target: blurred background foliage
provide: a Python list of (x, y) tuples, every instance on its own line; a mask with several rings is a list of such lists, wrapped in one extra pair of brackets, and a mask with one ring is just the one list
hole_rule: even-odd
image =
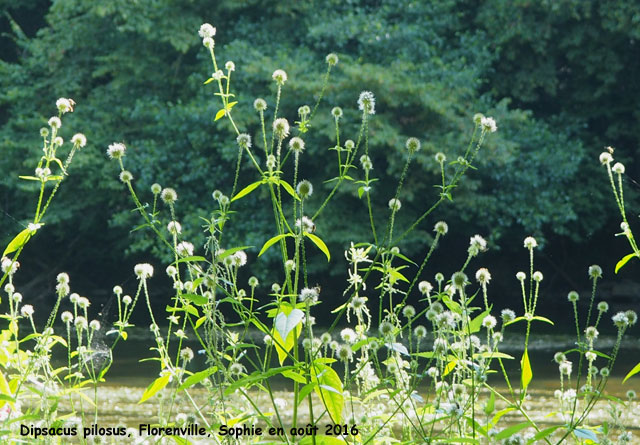
[[(413, 135), (424, 143), (413, 163), (400, 198), (403, 204), (396, 226), (400, 232), (437, 198), (435, 152), (443, 150), (451, 161), (463, 152), (471, 134), (473, 113), (480, 112), (496, 117), (499, 127), (478, 157), (478, 164), (436, 216), (426, 221), (400, 246), (410, 257), (425, 253), (435, 220), (448, 220), (451, 234), (438, 258), (442, 268), (428, 268), (427, 279), (439, 270), (450, 274), (461, 264), (469, 236), (479, 232), (490, 240), (491, 252), (481, 263), (512, 281), (514, 264), (524, 268), (527, 260), (521, 245), (526, 234), (546, 240), (541, 267), (557, 292), (572, 284), (573, 269), (582, 275), (575, 281), (589, 287), (582, 277), (590, 263), (599, 262), (609, 274), (625, 246), (612, 240), (619, 221), (597, 156), (606, 144), (616, 147), (616, 158), (626, 163), (628, 178), (638, 178), (637, 156), (640, 133), (640, 5), (636, 2), (588, 0), (449, 0), (424, 2), (403, 0), (278, 2), (258, 0), (112, 0), (104, 3), (91, 0), (0, 0), (0, 171), (1, 237), (7, 243), (27, 220), (34, 198), (31, 186), (18, 180), (18, 174), (31, 174), (40, 154), (38, 130), (54, 112), (57, 97), (72, 97), (77, 103), (76, 112), (65, 116), (62, 133), (66, 140), (80, 130), (90, 142), (77, 159), (41, 234), (28, 245), (24, 263), (34, 260), (24, 285), (43, 296), (51, 291), (55, 274), (65, 269), (84, 292), (103, 293), (119, 280), (132, 279), (132, 264), (152, 253), (158, 266), (164, 255), (146, 231), (128, 232), (140, 222), (124, 187), (117, 181), (117, 166), (105, 158), (106, 145), (118, 140), (128, 145), (126, 164), (145, 200), (152, 200), (148, 187), (155, 182), (177, 189), (179, 196), (177, 211), (188, 239), (202, 245), (201, 216), (208, 217), (215, 206), (210, 194), (215, 188), (230, 194), (237, 146), (227, 121), (212, 122), (219, 105), (211, 85), (203, 85), (213, 68), (196, 32), (204, 21), (217, 26), (216, 51), (219, 63), (234, 60), (233, 88), (239, 102), (234, 109), (235, 121), (257, 141), (259, 122), (251, 104), (256, 97), (265, 97), (272, 114), (276, 90), (270, 74), (279, 67), (289, 74), (281, 105), (282, 114), (293, 123), (300, 105), (313, 105), (322, 84), (326, 54), (335, 51), (341, 58), (306, 139), (300, 176), (313, 182), (316, 191), (308, 207), (315, 210), (332, 186), (321, 181), (336, 175), (334, 130), (329, 112), (334, 105), (344, 107), (342, 137), (356, 139), (359, 116), (356, 99), (363, 88), (375, 93), (378, 108), (370, 127), (370, 151), (377, 179), (372, 194), (380, 229), (388, 215), (387, 206), (406, 157), (404, 142)], [(329, 245), (335, 257), (330, 270), (320, 255), (312, 257), (313, 280), (341, 279), (340, 252), (352, 241), (371, 241), (365, 203), (357, 198), (356, 185), (345, 185), (317, 224), (317, 232)], [(258, 191), (238, 202), (227, 245), (260, 245), (273, 234), (271, 208), (265, 192)], [(248, 162), (243, 162), (240, 187), (258, 179)], [(269, 258), (252, 269), (268, 285)], [(35, 260), (34, 251), (46, 252)]]

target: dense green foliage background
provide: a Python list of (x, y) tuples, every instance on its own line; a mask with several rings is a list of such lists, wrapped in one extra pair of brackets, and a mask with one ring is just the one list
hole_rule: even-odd
[[(126, 161), (141, 191), (156, 182), (179, 190), (179, 218), (194, 244), (202, 241), (200, 216), (208, 216), (215, 206), (210, 194), (216, 187), (229, 194), (237, 149), (227, 121), (212, 122), (219, 105), (210, 86), (202, 85), (211, 72), (210, 62), (196, 31), (206, 21), (217, 27), (216, 52), (220, 61), (233, 60), (238, 68), (234, 75), (238, 104), (233, 112), (243, 131), (258, 135), (258, 119), (251, 105), (256, 96), (266, 98), (273, 112), (275, 86), (270, 77), (274, 69), (283, 68), (289, 75), (282, 102), (283, 113), (293, 123), (299, 105), (314, 104), (325, 68), (324, 55), (335, 51), (341, 58), (308, 138), (300, 172), (317, 187), (311, 207), (317, 206), (329, 188), (322, 180), (336, 175), (330, 109), (337, 104), (345, 109), (344, 137), (356, 138), (358, 119), (356, 100), (362, 88), (375, 92), (378, 111), (371, 124), (371, 148), (375, 176), (380, 178), (373, 196), (379, 208), (385, 209), (404, 161), (404, 140), (413, 135), (424, 142), (406, 182), (397, 227), (404, 227), (436, 197), (437, 170), (432, 154), (443, 150), (452, 161), (467, 145), (474, 113), (481, 111), (496, 118), (499, 128), (479, 157), (479, 164), (436, 218), (448, 220), (453, 237), (441, 261), (459, 264), (469, 236), (477, 232), (489, 237), (493, 253), (486, 261), (505, 264), (505, 256), (517, 253), (518, 262), (526, 264), (520, 241), (529, 233), (547, 241), (545, 256), (561, 281), (560, 269), (575, 266), (582, 274), (589, 263), (598, 262), (609, 272), (618, 257), (597, 257), (596, 250), (610, 244), (618, 220), (597, 156), (604, 145), (616, 146), (616, 157), (626, 163), (629, 178), (637, 178), (640, 125), (640, 7), (636, 2), (566, 0), (318, 1), (288, 3), (254, 0), (202, 1), (138, 0), (3, 1), (0, 46), (0, 162), (1, 236), (6, 242), (19, 231), (34, 198), (30, 186), (17, 180), (18, 174), (30, 174), (40, 153), (38, 130), (54, 112), (55, 98), (72, 97), (78, 104), (75, 112), (64, 119), (63, 136), (83, 131), (90, 142), (78, 158), (47, 221), (47, 229), (28, 248), (47, 251), (35, 266), (49, 286), (58, 271), (66, 270), (88, 289), (113, 285), (117, 277), (133, 275), (128, 265), (155, 248), (146, 232), (128, 232), (139, 223), (124, 187), (117, 181), (117, 167), (105, 159), (106, 146), (118, 140), (130, 147)], [(318, 223), (318, 233), (337, 254), (352, 240), (369, 240), (366, 208), (357, 196), (355, 186), (347, 186)], [(255, 192), (236, 208), (251, 210), (235, 219), (228, 243), (260, 246), (272, 234), (267, 197)], [(435, 219), (426, 221), (401, 248), (411, 254), (423, 252)], [(242, 169), (241, 186), (257, 179), (248, 162)], [(328, 270), (318, 258), (318, 274)], [(36, 290), (43, 282), (30, 283)]]

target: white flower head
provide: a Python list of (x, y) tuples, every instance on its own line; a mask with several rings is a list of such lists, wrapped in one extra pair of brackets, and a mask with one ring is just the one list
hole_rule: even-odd
[(485, 131), (493, 132), (497, 131), (497, 126), (496, 122), (493, 118), (489, 117), (482, 117), (480, 122)]
[(120, 159), (125, 156), (126, 152), (126, 146), (122, 143), (113, 143), (108, 146), (107, 153), (110, 159)]
[(49, 126), (53, 129), (56, 130), (60, 128), (61, 126), (61, 119), (56, 116), (52, 116), (48, 121)]
[(608, 152), (602, 152), (599, 156), (599, 160), (601, 164), (605, 165), (610, 164), (613, 160), (613, 159), (612, 155)]
[(182, 230), (181, 227), (180, 223), (176, 221), (172, 221), (168, 223), (167, 228), (167, 229), (171, 234), (176, 235), (180, 234)]
[(30, 317), (33, 315), (34, 311), (34, 309), (32, 305), (27, 305), (29, 304), (22, 306), (21, 311), (21, 315), (24, 317)]
[(153, 266), (147, 263), (139, 263), (141, 264), (137, 264), (134, 268), (134, 272), (137, 277), (142, 280), (145, 280), (152, 277), (154, 271)]
[(359, 109), (367, 114), (375, 114), (375, 97), (372, 92), (368, 91), (361, 91), (358, 101)]
[(274, 121), (273, 125), (273, 129), (277, 137), (281, 140), (285, 138), (289, 135), (290, 127), (287, 119), (283, 118), (279, 118)]
[(85, 146), (87, 142), (86, 136), (85, 135), (81, 133), (77, 133), (72, 137), (71, 141), (76, 147), (81, 148)]
[(287, 78), (287, 74), (284, 70), (280, 69), (278, 69), (273, 72), (272, 76), (273, 80), (281, 86), (287, 81), (288, 77)]
[(208, 23), (203, 23), (205, 24), (202, 24), (198, 32), (200, 37), (205, 38), (207, 37), (211, 38), (215, 36), (216, 34), (216, 28), (212, 26), (212, 25)]
[(618, 162), (613, 165), (612, 170), (614, 173), (619, 174), (621, 175), (625, 173), (625, 167), (622, 163)]
[(188, 256), (192, 256), (194, 251), (194, 248), (193, 244), (187, 241), (183, 241), (176, 246), (176, 250), (179, 256), (183, 256), (184, 257)]
[(59, 112), (63, 114), (69, 112), (73, 112), (73, 107), (75, 103), (72, 99), (64, 98), (59, 98), (56, 102), (56, 106)]

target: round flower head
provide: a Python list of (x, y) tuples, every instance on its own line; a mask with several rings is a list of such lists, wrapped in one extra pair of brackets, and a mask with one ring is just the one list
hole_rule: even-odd
[(579, 296), (578, 292), (574, 291), (570, 291), (567, 296), (568, 301), (572, 303), (574, 303), (578, 301), (579, 300)]
[(501, 311), (501, 317), (503, 321), (503, 323), (508, 323), (512, 321), (516, 318), (516, 315), (514, 311), (510, 309), (505, 309)]
[(387, 321), (383, 321), (379, 326), (379, 331), (381, 335), (386, 336), (390, 335), (392, 333), (394, 329), (393, 324)]
[(444, 236), (445, 235), (446, 235), (448, 231), (448, 227), (447, 223), (443, 221), (438, 221), (434, 226), (434, 231), (440, 235)]
[(97, 320), (92, 320), (89, 324), (90, 329), (96, 331), (100, 330), (101, 325), (99, 321)]
[(27, 304), (27, 305), (22, 306), (21, 311), (21, 315), (24, 317), (30, 317), (33, 315), (34, 311), (34, 309), (32, 305)]
[(73, 107), (75, 103), (72, 99), (64, 98), (59, 98), (56, 102), (56, 106), (59, 112), (63, 114), (68, 112), (72, 112), (73, 111)]
[(272, 77), (274, 81), (276, 81), (277, 84), (281, 86), (287, 81), (287, 75), (285, 71), (280, 69), (273, 71)]
[(56, 116), (52, 117), (48, 120), (48, 122), (49, 126), (53, 129), (56, 130), (60, 128), (61, 126), (61, 119)]
[(608, 311), (609, 307), (608, 303), (603, 301), (598, 303), (597, 308), (599, 312), (604, 313)]
[(339, 59), (337, 54), (333, 53), (329, 53), (326, 57), (326, 61), (329, 66), (334, 66), (338, 63)]
[(306, 180), (301, 180), (298, 184), (296, 188), (296, 191), (302, 200), (303, 199), (309, 198), (313, 193), (313, 187), (310, 181)]
[(334, 107), (331, 111), (332, 116), (336, 119), (340, 119), (343, 115), (343, 112), (341, 108), (339, 107)]
[(613, 158), (611, 154), (607, 152), (602, 152), (599, 157), (599, 160), (601, 164), (605, 165), (611, 163), (613, 160)]
[(360, 162), (362, 167), (365, 171), (369, 171), (373, 169), (372, 161), (368, 155), (362, 155), (360, 158)]
[(602, 276), (602, 269), (600, 266), (596, 265), (591, 265), (588, 269), (588, 275), (593, 279), (601, 278)]
[(192, 243), (185, 241), (183, 241), (176, 246), (176, 250), (179, 256), (183, 256), (184, 257), (188, 256), (192, 256), (194, 251), (194, 247)]
[(288, 121), (284, 118), (279, 118), (274, 121), (273, 125), (273, 129), (277, 137), (281, 140), (288, 136), (290, 129)]
[(487, 245), (486, 240), (482, 237), (477, 234), (470, 238), (470, 244), (468, 249), (468, 253), (472, 256), (477, 256), (481, 252), (487, 250)]
[(256, 98), (253, 104), (255, 110), (259, 112), (262, 112), (266, 110), (267, 108), (267, 104), (265, 100), (261, 98)]
[(71, 138), (71, 142), (76, 146), (79, 148), (86, 146), (87, 140), (85, 135), (81, 133), (77, 133)]
[(213, 38), (209, 37), (204, 37), (202, 41), (204, 47), (209, 48), (207, 49), (213, 50), (215, 46), (215, 42)]
[(488, 284), (491, 279), (491, 275), (487, 268), (480, 268), (476, 273), (476, 279), (480, 284), (484, 285)]
[(375, 99), (374, 94), (368, 91), (364, 91), (360, 93), (358, 101), (359, 109), (367, 114), (375, 114)]
[(618, 329), (622, 329), (627, 327), (629, 325), (629, 321), (626, 314), (623, 312), (619, 312), (613, 316), (612, 320), (614, 324)]
[(233, 362), (229, 367), (229, 373), (234, 376), (238, 376), (242, 374), (244, 371), (244, 366), (237, 362)]
[(124, 295), (122, 299), (123, 304), (126, 306), (129, 306), (127, 305), (131, 304), (132, 300), (131, 296), (127, 295)]
[(120, 174), (119, 177), (120, 181), (124, 183), (128, 183), (132, 181), (133, 180), (133, 176), (131, 172), (127, 170), (123, 170)]
[(237, 142), (240, 147), (246, 149), (251, 148), (252, 144), (250, 135), (249, 135), (245, 133), (241, 133), (241, 134), (237, 136)]
[(355, 343), (357, 339), (357, 335), (355, 331), (349, 328), (344, 328), (340, 333), (342, 340), (349, 344), (351, 344)]
[(419, 325), (415, 327), (414, 332), (415, 337), (419, 339), (426, 337), (427, 331), (427, 330), (424, 325)]
[(225, 69), (229, 71), (235, 71), (235, 65), (233, 61), (227, 61), (225, 64)]
[(558, 364), (562, 363), (562, 362), (566, 361), (566, 357), (564, 353), (560, 352), (556, 352), (554, 355), (554, 361)]
[(313, 304), (316, 303), (319, 295), (318, 290), (314, 288), (303, 288), (300, 292), (299, 297), (299, 301), (305, 303)]
[(539, 271), (537, 271), (533, 273), (532, 278), (535, 281), (539, 283), (540, 282), (543, 280), (543, 274)]
[(309, 106), (307, 105), (303, 105), (298, 108), (298, 112), (299, 116), (303, 118), (303, 119), (311, 113), (311, 110)]
[(638, 320), (638, 316), (636, 312), (632, 310), (627, 310), (625, 313), (626, 316), (628, 321), (628, 324), (631, 326), (636, 324)]
[(63, 138), (59, 136), (58, 136), (53, 139), (53, 143), (54, 145), (59, 147), (63, 145)]
[(489, 117), (483, 117), (481, 120), (481, 124), (484, 130), (487, 131), (494, 133), (497, 129), (496, 121), (493, 118)]
[(402, 309), (402, 313), (405, 318), (409, 319), (414, 317), (416, 313), (416, 312), (415, 308), (411, 305), (407, 305)]
[(142, 264), (137, 264), (134, 268), (135, 273), (138, 278), (143, 280), (149, 278), (153, 276), (153, 266), (147, 263), (140, 263)]
[(175, 221), (170, 221), (167, 226), (167, 230), (173, 235), (177, 235), (181, 233), (181, 226), (179, 222)]
[(585, 329), (585, 336), (588, 340), (592, 341), (598, 338), (599, 334), (598, 330), (594, 327), (590, 326)]
[(621, 175), (624, 174), (625, 170), (625, 168), (623, 164), (619, 162), (617, 162), (612, 168), (612, 170), (613, 172)]
[(407, 139), (406, 143), (406, 147), (407, 149), (410, 153), (414, 153), (421, 149), (421, 145), (420, 140), (414, 137), (412, 137)]
[(446, 156), (444, 153), (440, 152), (437, 152), (434, 157), (437, 163), (442, 164), (446, 161)]
[(68, 274), (63, 272), (58, 274), (56, 279), (57, 283), (62, 284), (68, 284), (69, 282), (69, 276)]
[(203, 23), (205, 24), (202, 24), (198, 32), (198, 33), (201, 38), (205, 38), (207, 37), (211, 38), (215, 36), (216, 34), (216, 28), (212, 26), (212, 25), (208, 23)]
[(160, 194), (162, 190), (161, 184), (155, 183), (153, 184), (152, 184), (150, 189), (153, 194), (156, 195)]
[(351, 347), (346, 344), (344, 344), (339, 346), (336, 353), (339, 358), (344, 361), (350, 361), (352, 357), (353, 352)]
[(355, 143), (353, 140), (349, 139), (348, 139), (344, 142), (344, 146), (347, 150), (351, 150), (355, 147)]
[(301, 138), (297, 137), (293, 137), (289, 142), (289, 146), (292, 151), (297, 154), (301, 153), (304, 149), (305, 148), (305, 144), (303, 140)]
[(184, 347), (180, 352), (180, 357), (183, 362), (189, 362), (193, 359), (194, 355), (194, 353), (192, 349), (188, 347)]
[(426, 296), (428, 296), (434, 287), (427, 281), (420, 281), (418, 285), (418, 289), (420, 293)]
[(40, 130), (40, 135), (44, 138), (46, 138), (49, 134), (49, 129), (45, 127), (42, 127)]
[(466, 285), (468, 284), (468, 280), (467, 276), (464, 272), (458, 271), (453, 274), (451, 280), (452, 284), (455, 288), (459, 290), (463, 290)]
[(61, 314), (61, 318), (63, 322), (63, 323), (68, 324), (66, 323), (71, 323), (73, 320), (73, 314), (69, 311), (65, 311)]
[(568, 361), (563, 361), (565, 362), (560, 363), (559, 368), (560, 373), (567, 376), (570, 376), (572, 372), (572, 362)]
[(126, 150), (126, 146), (122, 143), (114, 143), (109, 145), (107, 150), (107, 154), (110, 159), (120, 159), (125, 156)]
[(439, 273), (436, 273), (434, 277), (435, 281), (439, 283), (440, 284), (443, 280), (444, 282), (444, 275), (442, 273), (438, 272)]
[(253, 276), (251, 276), (248, 280), (248, 285), (252, 288), (254, 288), (258, 286), (259, 285), (259, 281), (257, 277)]
[(167, 187), (162, 190), (161, 194), (161, 198), (164, 203), (169, 205), (174, 203), (178, 200), (177, 192), (172, 188)]
[(235, 252), (232, 257), (233, 257), (235, 266), (237, 267), (241, 267), (246, 265), (247, 261), (247, 256), (245, 252), (241, 250), (236, 252)]
[(269, 170), (273, 170), (275, 168), (276, 164), (276, 159), (274, 155), (270, 154), (267, 156), (266, 165)]
[(308, 217), (306, 216), (302, 216), (301, 218), (297, 219), (295, 223), (295, 227), (305, 233), (313, 233), (315, 230), (315, 225), (312, 220)]
[(521, 272), (517, 272), (516, 277), (518, 281), (523, 282), (526, 278), (526, 274), (524, 272), (520, 271)]
[(395, 198), (392, 198), (388, 203), (389, 208), (394, 212), (396, 212), (400, 210), (401, 206), (401, 201)]
[(538, 246), (536, 239), (530, 236), (524, 239), (524, 247), (530, 250)]

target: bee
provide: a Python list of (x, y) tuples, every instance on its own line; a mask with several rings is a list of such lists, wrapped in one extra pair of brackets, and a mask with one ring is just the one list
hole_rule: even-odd
[(316, 284), (313, 288), (319, 295), (321, 292), (321, 287), (320, 285), (316, 283)]
[(612, 156), (614, 152), (614, 148), (610, 146), (605, 147), (606, 150), (611, 154)]

